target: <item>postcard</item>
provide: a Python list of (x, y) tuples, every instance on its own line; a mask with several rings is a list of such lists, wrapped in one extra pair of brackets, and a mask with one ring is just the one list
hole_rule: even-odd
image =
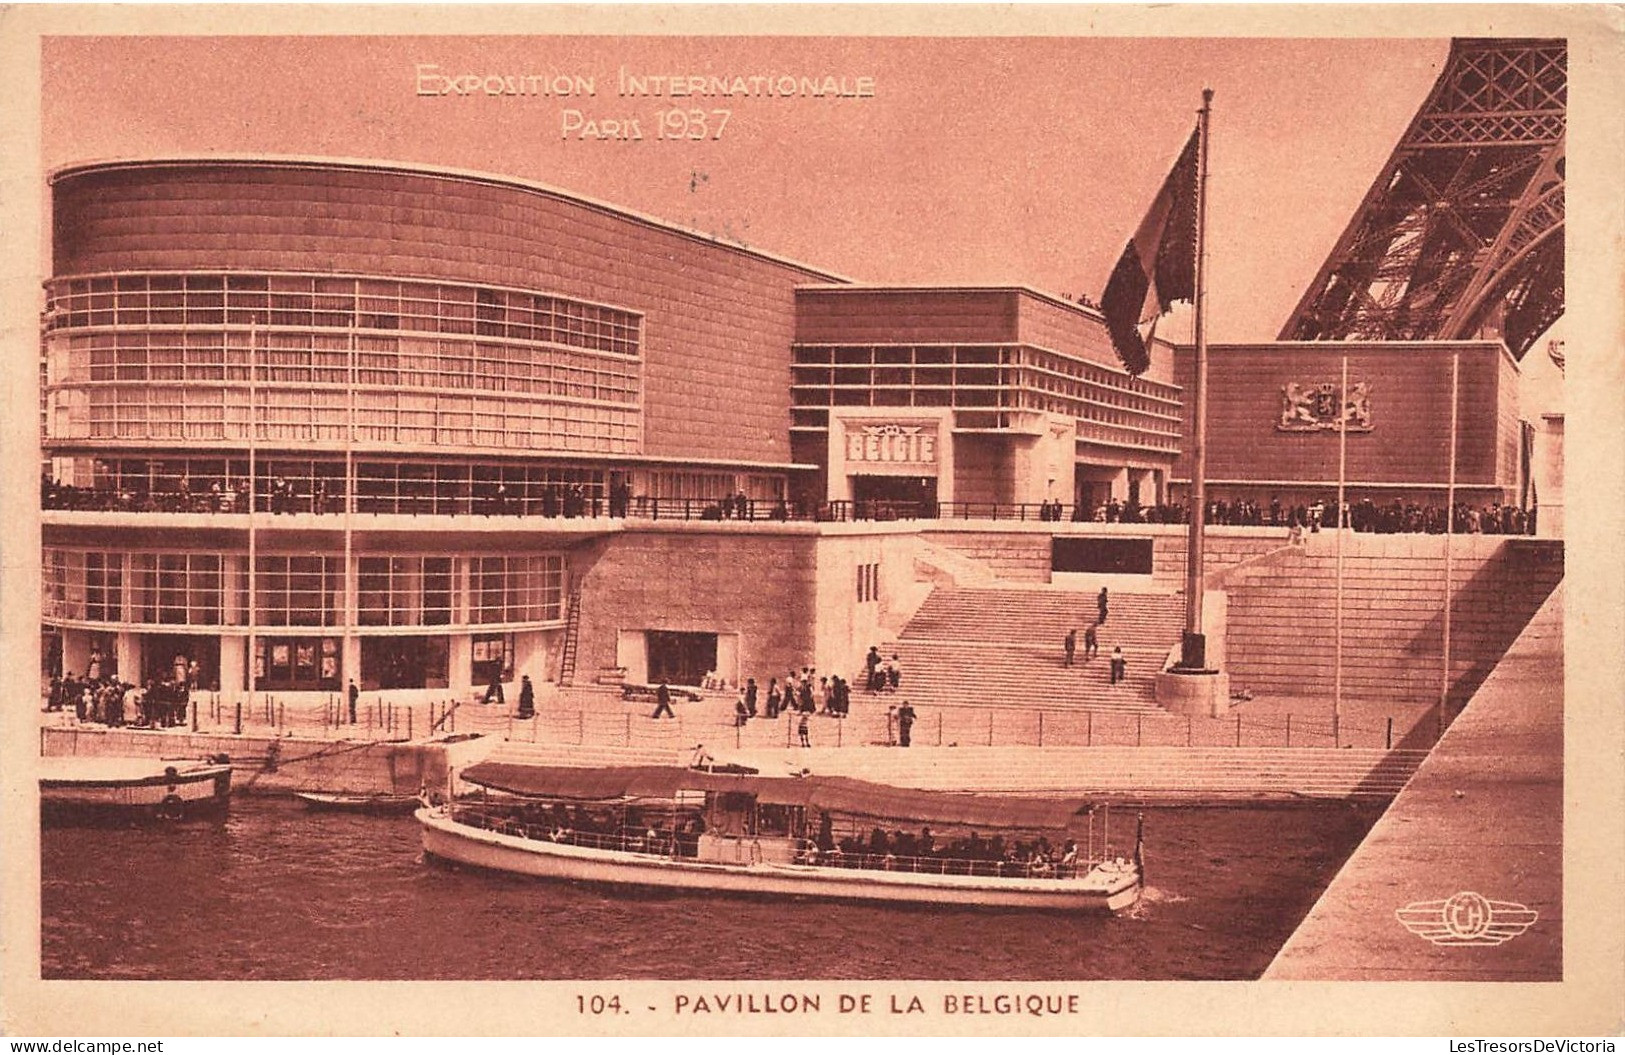
[(5, 86), (6, 543), (5, 1030), (16, 1035), (1611, 1035), (1620, 1023), (1620, 173), (1621, 38), (1614, 11), (1555, 7), (200, 7), (12, 8), (0, 16)]

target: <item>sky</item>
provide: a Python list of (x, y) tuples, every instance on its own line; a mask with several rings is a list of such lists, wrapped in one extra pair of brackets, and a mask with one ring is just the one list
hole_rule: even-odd
[[(1214, 90), (1209, 193), (1209, 336), (1215, 342), (1274, 339), (1430, 89), (1448, 55), (1447, 39), (1363, 39), (479, 36), (99, 37), (47, 37), (42, 54), (42, 162), (47, 169), (87, 160), (181, 155), (256, 154), (360, 158), (428, 164), (533, 180), (868, 282), (894, 284), (1022, 284), (1057, 294), (1098, 296), (1110, 269), (1192, 128), (1204, 86)], [(771, 87), (786, 75), (799, 80), (791, 97), (630, 97), (618, 89), (622, 71), (633, 77), (720, 76)], [(800, 78), (833, 79), (852, 96), (822, 99), (801, 95)], [(705, 111), (704, 139), (659, 138), (659, 130), (698, 132), (697, 121), (659, 115), (672, 109)], [(598, 140), (610, 120), (644, 138)], [(482, 85), (465, 95), (447, 85), (466, 74)], [(541, 94), (561, 76), (572, 94)]]

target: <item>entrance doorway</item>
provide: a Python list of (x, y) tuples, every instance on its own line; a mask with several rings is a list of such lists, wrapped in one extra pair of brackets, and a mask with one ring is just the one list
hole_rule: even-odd
[(514, 679), (514, 661), (515, 655), (514, 634), (503, 634), (477, 634), (472, 637), (471, 664), (471, 685), (483, 689), (495, 679), (506, 683)]
[(141, 682), (153, 681), (180, 680), (176, 674), (191, 671), (191, 664), (196, 664), (194, 689), (218, 689), (220, 648), (219, 637), (175, 634), (148, 634), (141, 638)]
[(408, 636), (362, 637), (361, 642), (361, 675), (359, 687), (366, 690), (386, 689), (446, 688), (448, 684), (449, 660), (449, 639), (444, 636)]
[(648, 680), (651, 684), (662, 682), (688, 686), (700, 686), (706, 675), (718, 670), (718, 635), (714, 633), (649, 630), (646, 634)]
[(334, 637), (277, 636), (257, 636), (255, 640), (256, 657), (255, 662), (257, 688), (296, 691), (337, 690), (341, 684), (341, 639)]
[(876, 475), (853, 475), (851, 479), (855, 518), (863, 519), (935, 518), (937, 509), (937, 479), (933, 477), (919, 477)]

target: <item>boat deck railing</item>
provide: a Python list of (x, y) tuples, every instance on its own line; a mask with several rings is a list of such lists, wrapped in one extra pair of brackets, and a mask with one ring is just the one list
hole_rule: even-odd
[[(993, 878), (1080, 879), (1106, 860), (1076, 856), (1074, 860), (1035, 857), (1028, 859), (953, 856), (948, 854), (900, 855), (894, 853), (846, 852), (837, 847), (823, 852), (809, 841), (795, 854), (793, 863), (820, 867)], [(453, 822), (535, 841), (667, 858), (697, 858), (698, 835), (627, 827), (613, 832), (586, 831), (541, 823), (528, 823), (512, 815), (459, 805), (452, 810)]]

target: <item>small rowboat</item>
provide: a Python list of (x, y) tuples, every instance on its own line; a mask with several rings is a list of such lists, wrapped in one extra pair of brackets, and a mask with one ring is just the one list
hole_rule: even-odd
[(424, 804), (416, 795), (344, 793), (299, 792), (295, 796), (310, 809), (318, 811), (359, 813), (368, 814), (406, 814), (414, 811)]

